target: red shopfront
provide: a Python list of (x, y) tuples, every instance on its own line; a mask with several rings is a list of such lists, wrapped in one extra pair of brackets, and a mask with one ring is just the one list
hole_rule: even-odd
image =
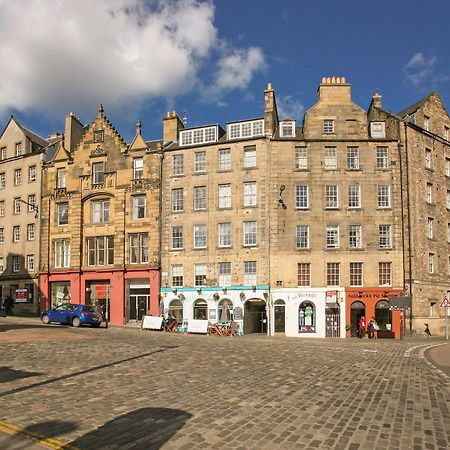
[(64, 272), (40, 275), (40, 288), (41, 292), (40, 305), (41, 311), (61, 303), (68, 302), (86, 304), (100, 303), (106, 300), (107, 295), (109, 302), (109, 311), (110, 323), (114, 325), (124, 325), (130, 318), (130, 301), (133, 305), (133, 287), (137, 284), (146, 295), (140, 295), (145, 301), (145, 314), (157, 315), (158, 311), (159, 285), (159, 270), (148, 268), (150, 269), (130, 270), (125, 271), (121, 270), (79, 272)]
[(378, 324), (378, 337), (400, 339), (403, 325), (400, 311), (392, 310), (389, 300), (390, 297), (402, 296), (403, 288), (345, 288), (346, 304), (346, 325), (350, 327), (350, 335), (355, 337), (360, 317), (364, 315), (367, 324), (373, 316)]

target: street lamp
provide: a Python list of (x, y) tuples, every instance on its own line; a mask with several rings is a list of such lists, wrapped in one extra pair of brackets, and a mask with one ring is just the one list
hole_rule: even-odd
[(30, 203), (22, 199), (18, 199), (18, 201), (25, 204), (35, 212), (35, 218), (38, 218), (39, 210), (38, 206), (32, 203)]

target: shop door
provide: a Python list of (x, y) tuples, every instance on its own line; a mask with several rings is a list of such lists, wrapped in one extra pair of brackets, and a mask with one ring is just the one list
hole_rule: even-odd
[(129, 300), (129, 321), (137, 322), (142, 320), (144, 316), (148, 314), (148, 309), (149, 295), (130, 295)]
[(266, 305), (264, 301), (250, 301), (245, 302), (244, 315), (244, 334), (259, 333), (267, 333), (267, 326)]
[(285, 332), (285, 306), (283, 305), (275, 305), (275, 312), (274, 316), (275, 320), (275, 332)]
[(359, 321), (362, 316), (365, 316), (365, 305), (363, 302), (357, 301), (358, 302), (354, 302), (351, 306), (351, 315), (350, 319), (351, 331), (351, 336), (352, 336), (356, 337), (359, 324)]
[(340, 337), (340, 308), (330, 308), (326, 307), (326, 314), (325, 318), (326, 322), (326, 337)]

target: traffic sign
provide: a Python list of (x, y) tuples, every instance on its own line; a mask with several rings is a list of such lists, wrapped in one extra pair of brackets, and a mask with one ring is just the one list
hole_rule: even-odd
[(450, 301), (446, 298), (444, 298), (444, 299), (440, 306), (443, 307), (450, 307)]

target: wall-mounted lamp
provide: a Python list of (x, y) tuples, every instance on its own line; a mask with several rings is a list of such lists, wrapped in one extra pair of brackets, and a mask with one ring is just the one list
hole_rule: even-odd
[(217, 301), (219, 300), (220, 296), (216, 291), (213, 295), (214, 300)]
[(226, 295), (227, 292), (227, 287), (223, 287), (222, 290)]
[(256, 286), (252, 286), (253, 293), (254, 292), (256, 292)]
[(245, 301), (246, 297), (244, 292), (242, 290), (240, 293), (240, 297), (241, 301)]
[(197, 292), (199, 295), (202, 291), (202, 290), (199, 286), (199, 288), (197, 288)]
[(285, 185), (281, 185), (280, 188), (278, 199), (278, 206), (280, 206), (284, 209), (287, 209), (287, 207), (284, 202), (282, 198), (282, 194), (285, 189)]
[(172, 290), (173, 294), (177, 294), (177, 288), (173, 288)]
[(269, 296), (268, 292), (264, 292), (263, 295), (264, 299), (267, 301), (269, 297)]
[(185, 300), (185, 296), (181, 293), (179, 294), (178, 295), (179, 300), (183, 301)]

